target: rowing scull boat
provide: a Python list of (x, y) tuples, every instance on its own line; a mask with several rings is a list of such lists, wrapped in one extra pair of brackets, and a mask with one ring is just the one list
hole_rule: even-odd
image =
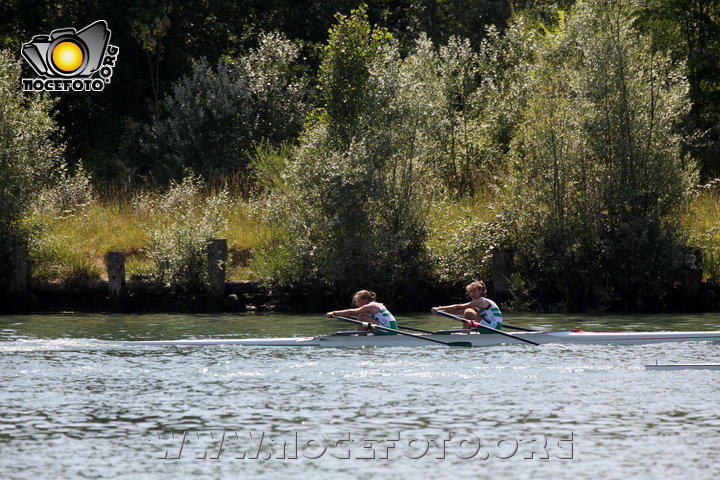
[[(267, 338), (229, 338), (146, 341), (132, 341), (123, 343), (129, 346), (192, 346), (225, 345), (273, 347), (371, 347), (438, 346), (423, 339), (400, 335), (378, 335), (343, 332), (338, 334), (309, 337)], [(540, 344), (607, 344), (630, 345), (677, 342), (685, 342), (720, 341), (720, 331), (699, 332), (589, 332), (578, 330), (572, 331), (540, 332), (522, 332), (514, 336), (530, 339)], [(471, 343), (473, 347), (481, 347), (508, 344), (528, 344), (520, 340), (496, 334), (482, 334), (475, 332), (467, 333), (458, 328), (458, 332), (445, 332), (428, 335), (419, 335), (446, 342), (462, 341)]]
[(669, 370), (720, 370), (720, 363), (707, 363), (699, 364), (701, 363), (681, 364), (658, 364), (656, 361), (656, 364), (645, 365), (646, 370), (658, 370), (662, 371)]

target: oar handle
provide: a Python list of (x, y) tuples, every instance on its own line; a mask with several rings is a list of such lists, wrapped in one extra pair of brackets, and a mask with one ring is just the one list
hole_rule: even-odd
[(473, 326), (482, 328), (493, 332), (502, 335), (524, 342), (535, 345), (540, 345), (539, 343), (499, 330), (479, 323), (441, 310), (435, 310), (436, 315), (444, 316), (464, 323), (468, 323)]

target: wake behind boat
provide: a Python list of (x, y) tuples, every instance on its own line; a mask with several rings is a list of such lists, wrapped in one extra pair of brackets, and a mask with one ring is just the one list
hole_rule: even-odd
[(528, 332), (518, 333), (511, 336), (496, 334), (485, 334), (459, 329), (441, 331), (430, 334), (421, 334), (413, 336), (399, 335), (379, 335), (363, 332), (339, 332), (335, 334), (310, 337), (203, 339), (146, 341), (133, 341), (123, 342), (128, 346), (200, 346), (223, 345), (272, 347), (397, 347), (442, 346), (428, 339), (451, 343), (466, 342), (473, 347), (483, 347), (510, 344), (528, 345), (526, 339), (542, 345), (553, 344), (604, 344), (633, 345), (675, 342), (687, 342), (720, 341), (720, 331), (656, 332), (588, 332), (580, 330), (547, 332)]

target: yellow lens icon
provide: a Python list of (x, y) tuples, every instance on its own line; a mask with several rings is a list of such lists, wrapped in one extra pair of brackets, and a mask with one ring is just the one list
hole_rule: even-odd
[(60, 70), (68, 73), (73, 72), (79, 68), (80, 68), (83, 62), (83, 53), (79, 46), (76, 43), (68, 41), (63, 41), (55, 46), (52, 53), (52, 60), (55, 66)]

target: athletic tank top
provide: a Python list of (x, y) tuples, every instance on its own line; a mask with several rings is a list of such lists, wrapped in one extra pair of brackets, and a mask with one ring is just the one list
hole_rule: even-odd
[(501, 311), (495, 302), (485, 297), (481, 297), (481, 299), (487, 301), (489, 305), (487, 309), (476, 308), (478, 314), (482, 317), (481, 324), (486, 325), (492, 328), (498, 329), (502, 328), (503, 319), (503, 315)]
[[(379, 322), (380, 325), (389, 328), (397, 329), (397, 324), (396, 320), (392, 314), (381, 304), (377, 302), (372, 302), (368, 305), (372, 305), (377, 307), (381, 310), (375, 314), (369, 314), (372, 318)], [(376, 333), (381, 334), (395, 334), (392, 332), (387, 332), (378, 330)]]

